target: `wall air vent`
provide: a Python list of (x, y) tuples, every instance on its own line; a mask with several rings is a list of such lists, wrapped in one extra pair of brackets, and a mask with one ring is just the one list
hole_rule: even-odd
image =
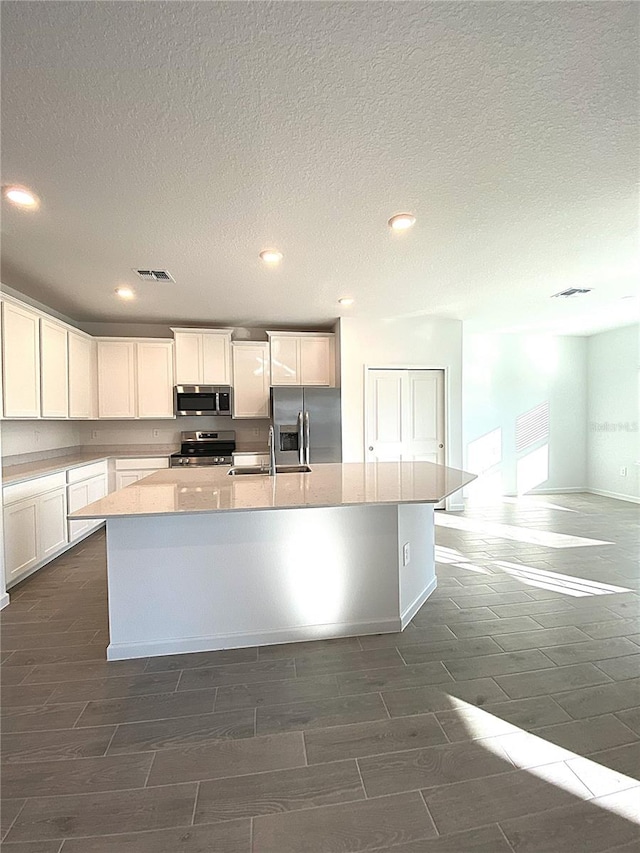
[(570, 298), (579, 295), (585, 294), (591, 292), (591, 289), (577, 288), (570, 288), (552, 295), (552, 298)]
[(133, 270), (139, 278), (145, 281), (172, 282), (175, 283), (175, 280), (167, 270), (162, 270), (140, 269), (134, 268)]

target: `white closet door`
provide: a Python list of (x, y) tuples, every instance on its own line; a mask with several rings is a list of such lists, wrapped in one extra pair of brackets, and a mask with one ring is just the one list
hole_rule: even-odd
[(366, 461), (397, 461), (402, 458), (403, 438), (404, 396), (406, 392), (406, 371), (396, 370), (369, 370), (368, 378), (367, 443), (365, 457)]

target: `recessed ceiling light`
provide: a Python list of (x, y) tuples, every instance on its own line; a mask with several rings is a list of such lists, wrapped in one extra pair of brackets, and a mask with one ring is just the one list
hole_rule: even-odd
[(4, 197), (13, 204), (21, 207), (34, 209), (38, 207), (39, 202), (37, 196), (25, 187), (17, 186), (9, 186), (4, 188)]
[(114, 290), (117, 296), (124, 300), (131, 300), (136, 296), (132, 288), (126, 287), (119, 287)]
[(260, 252), (259, 256), (264, 263), (272, 265), (280, 262), (283, 257), (282, 253), (277, 250), (273, 249), (268, 249)]
[(348, 306), (352, 305), (354, 303), (354, 299), (352, 298), (340, 298), (338, 301), (340, 305)]
[(416, 223), (416, 218), (413, 214), (407, 213), (402, 213), (395, 215), (388, 220), (388, 224), (393, 230), (398, 231), (406, 230), (412, 227)]

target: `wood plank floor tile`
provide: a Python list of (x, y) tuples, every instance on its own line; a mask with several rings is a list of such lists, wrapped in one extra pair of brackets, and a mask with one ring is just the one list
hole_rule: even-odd
[(553, 646), (580, 642), (589, 640), (589, 636), (574, 626), (544, 629), (537, 625), (537, 630), (512, 633), (496, 637), (496, 642), (506, 651), (517, 651), (527, 649), (542, 649)]
[(177, 688), (179, 692), (202, 690), (223, 685), (240, 684), (286, 680), (295, 677), (296, 673), (293, 659), (278, 660), (251, 662), (221, 666), (192, 668), (183, 671)]
[(462, 707), (454, 710), (437, 712), (436, 717), (451, 741), (468, 740), (505, 734), (521, 729), (529, 730), (540, 726), (571, 721), (570, 717), (551, 697), (542, 696), (525, 699), (486, 704), (480, 707)]
[(524, 632), (528, 630), (540, 630), (540, 626), (529, 616), (523, 616), (519, 617), (507, 618), (495, 620), (478, 622), (454, 624), (451, 629), (459, 639), (467, 639), (485, 636), (496, 637), (502, 634), (512, 634), (518, 632)]
[(280, 732), (295, 731), (342, 724), (385, 719), (389, 716), (379, 693), (371, 693), (306, 702), (263, 707), (257, 708), (256, 729), (258, 735)]
[(440, 660), (421, 664), (345, 673), (341, 673), (336, 676), (340, 695), (350, 695), (380, 691), (432, 685), (446, 683), (451, 683), (452, 679)]
[(535, 671), (553, 668), (555, 664), (538, 649), (527, 650), (460, 659), (444, 660), (444, 665), (456, 681), (467, 680), (474, 678)]
[(629, 655), (622, 657), (612, 658), (605, 660), (595, 660), (595, 665), (609, 676), (615, 680), (622, 680), (640, 677), (640, 649), (638, 649), (636, 654)]
[(194, 820), (195, 824), (282, 813), (296, 810), (363, 800), (365, 795), (355, 761), (340, 761), (312, 766), (249, 775), (228, 779), (205, 781), (200, 784)]
[(244, 709), (231, 712), (214, 713), (124, 724), (119, 725), (109, 747), (108, 754), (120, 754), (130, 752), (152, 751), (175, 748), (223, 739), (237, 739), (253, 737), (255, 733), (255, 715), (253, 709)]
[(603, 853), (627, 842), (638, 843), (637, 807), (638, 791), (627, 791), (585, 802), (579, 802), (546, 811), (542, 821), (538, 815), (502, 820), (500, 825), (516, 853), (554, 853), (576, 850), (582, 853)]
[(47, 796), (53, 794), (58, 795), (139, 788), (144, 786), (153, 758), (153, 754), (141, 753), (142, 754), (77, 759), (14, 763), (5, 763), (2, 769), (2, 781), (3, 795), (11, 798)]
[(383, 692), (382, 696), (389, 715), (393, 717), (439, 711), (445, 711), (457, 706), (456, 698), (472, 704), (482, 706), (490, 702), (496, 702), (509, 698), (492, 678), (482, 678), (459, 682), (454, 682), (439, 686), (414, 688)]
[(496, 676), (496, 681), (509, 697), (514, 699), (525, 698), (538, 695), (557, 693), (572, 687), (577, 688), (592, 686), (610, 681), (609, 677), (591, 663), (583, 663), (529, 673), (500, 676)]
[(603, 660), (636, 654), (638, 650), (633, 643), (624, 637), (615, 638), (591, 640), (574, 644), (556, 646), (545, 651), (546, 655), (559, 665), (569, 665), (575, 663)]
[(189, 825), (194, 808), (197, 784), (191, 783), (123, 791), (111, 791), (62, 796), (52, 796), (29, 799), (7, 836), (8, 841), (24, 841), (69, 838), (147, 830)]
[(121, 698), (139, 695), (149, 695), (173, 692), (178, 684), (179, 673), (163, 673), (128, 676), (120, 676), (64, 682), (57, 685), (49, 701), (53, 703), (69, 703), (114, 698)]
[(342, 758), (357, 758), (366, 756), (436, 745), (446, 742), (446, 736), (432, 713), (381, 721), (329, 727), (304, 732), (307, 759), (310, 764), (338, 760)]
[(296, 656), (295, 661), (297, 675), (302, 678), (308, 677), (391, 667), (403, 667), (403, 661), (395, 648), (383, 649), (385, 648), (356, 652), (346, 652), (338, 654), (327, 652), (323, 654)]
[(506, 840), (498, 825), (492, 825), (470, 831), (448, 835), (428, 840), (418, 841), (391, 847), (381, 848), (375, 853), (513, 853), (513, 850)]
[(204, 652), (157, 656), (149, 659), (146, 664), (145, 671), (150, 672), (177, 671), (187, 669), (257, 661), (257, 648), (229, 649)]
[(586, 755), (590, 753), (638, 741), (640, 736), (612, 714), (606, 714), (590, 719), (569, 722), (545, 727), (534, 730), (535, 734), (544, 739), (561, 746), (579, 755)]
[(238, 820), (214, 825), (186, 826), (178, 828), (67, 840), (64, 843), (61, 853), (251, 853), (251, 820)]
[(454, 639), (438, 643), (420, 644), (404, 647), (399, 651), (407, 665), (450, 659), (473, 657), (502, 653), (503, 651), (497, 643), (488, 636), (475, 639)]
[(179, 693), (161, 694), (150, 696), (138, 696), (90, 701), (75, 726), (81, 727), (105, 725), (188, 716), (212, 712), (215, 699), (215, 689)]
[(353, 803), (259, 817), (254, 820), (254, 853), (350, 853), (358, 853), (405, 842), (435, 837), (436, 831), (419, 794), (411, 793)]
[(231, 710), (314, 700), (335, 697), (339, 695), (337, 677), (333, 675), (310, 678), (298, 678), (284, 681), (224, 686), (218, 688), (216, 697), (215, 710), (220, 711), (227, 711)]
[(579, 689), (554, 695), (554, 699), (573, 719), (582, 719), (607, 713), (637, 708), (640, 691), (640, 678), (628, 680)]
[(70, 759), (84, 757), (96, 757), (104, 754), (116, 730), (114, 726), (93, 728), (46, 731), (31, 731), (19, 733), (2, 733), (1, 743), (2, 763), (10, 763), (28, 761), (45, 761), (59, 759)]
[(163, 785), (186, 781), (222, 778), (303, 766), (306, 762), (302, 733), (297, 732), (239, 740), (219, 741), (215, 743), (191, 745), (180, 748), (163, 750), (157, 753), (148, 782), (149, 785)]

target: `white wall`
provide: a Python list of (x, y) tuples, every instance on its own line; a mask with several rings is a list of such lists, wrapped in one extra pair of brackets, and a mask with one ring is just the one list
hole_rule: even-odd
[(353, 318), (341, 318), (340, 323), (340, 358), (342, 378), (342, 414), (343, 458), (345, 462), (364, 460), (364, 387), (365, 367), (397, 367), (448, 368), (448, 466), (462, 468), (462, 322), (455, 320), (420, 318), (408, 318), (381, 320)]
[[(468, 493), (476, 497), (496, 495), (513, 495), (534, 489), (538, 491), (582, 490), (586, 488), (587, 338), (574, 336), (464, 334), (463, 374), (464, 468), (483, 476), (469, 487)], [(516, 419), (546, 402), (548, 406), (549, 431), (520, 451), (516, 451)]]
[[(640, 500), (640, 439), (639, 426), (640, 414), (640, 324), (635, 324), (588, 337), (588, 489), (610, 496)], [(627, 468), (627, 476), (622, 476), (620, 470)]]
[(146, 445), (150, 446), (171, 445), (178, 449), (181, 431), (208, 430), (235, 430), (237, 444), (261, 444), (266, 447), (267, 443), (269, 420), (234, 420), (222, 417), (187, 417), (171, 420), (109, 421), (105, 420), (80, 422), (78, 425), (80, 433), (80, 444), (87, 447), (125, 445)]
[(50, 421), (43, 419), (39, 420), (6, 420), (2, 422), (3, 439), (2, 444), (2, 453), (4, 457), (28, 453), (48, 451), (76, 447), (80, 444), (80, 424), (76, 421)]

